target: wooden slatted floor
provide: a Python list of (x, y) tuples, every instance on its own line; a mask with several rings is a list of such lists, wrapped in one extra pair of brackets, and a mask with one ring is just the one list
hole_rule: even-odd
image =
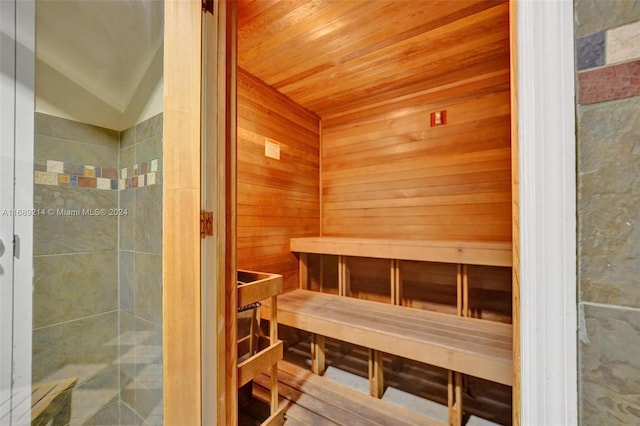
[[(402, 408), (388, 402), (377, 399), (346, 386), (313, 374), (307, 370), (284, 361), (279, 363), (279, 384), (280, 404), (285, 405), (285, 425), (290, 426), (304, 425), (311, 426), (368, 426), (383, 425), (406, 426), (429, 426), (434, 425), (443, 426), (444, 424), (414, 412)], [(268, 401), (270, 379), (267, 373), (263, 373), (254, 380), (253, 397), (263, 401)]]
[[(436, 403), (442, 406), (441, 414), (434, 417), (444, 421), (446, 417), (447, 395), (447, 371), (442, 369), (413, 361), (384, 355), (384, 370), (385, 386), (413, 395), (418, 398)], [(468, 392), (463, 393), (465, 412), (469, 415), (485, 419), (496, 424), (507, 425), (511, 424), (511, 387), (475, 378), (468, 377)], [(332, 339), (326, 339), (326, 364), (338, 371), (360, 378), (360, 388), (362, 392), (368, 392), (368, 349), (352, 345), (347, 345)], [(309, 371), (310, 362), (310, 340), (307, 336), (286, 328), (281, 331), (281, 336), (285, 338), (289, 347), (285, 354), (285, 360)], [(358, 386), (355, 379), (347, 379), (351, 386)], [(424, 404), (416, 403), (424, 409)], [(415, 405), (416, 411), (421, 410)]]

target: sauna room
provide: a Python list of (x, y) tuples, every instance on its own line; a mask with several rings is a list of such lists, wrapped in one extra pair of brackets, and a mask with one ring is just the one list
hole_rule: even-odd
[[(237, 265), (239, 272), (237, 327), (239, 424), (336, 425), (505, 425), (513, 423), (513, 328), (512, 171), (509, 1), (478, 0), (267, 1), (243, 0), (237, 2), (237, 74), (236, 247)], [(270, 283), (259, 297), (243, 297), (242, 288), (259, 282)]]

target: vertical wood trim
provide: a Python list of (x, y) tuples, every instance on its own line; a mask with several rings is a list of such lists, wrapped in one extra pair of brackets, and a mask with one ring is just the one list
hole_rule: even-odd
[(308, 257), (307, 253), (302, 253), (302, 251), (299, 255), (299, 288), (304, 289), (309, 289), (308, 276)]
[(238, 421), (237, 376), (237, 271), (236, 265), (237, 221), (237, 114), (237, 2), (232, 0), (220, 0), (221, 16), (225, 21), (225, 65), (224, 69), (225, 77), (226, 111), (224, 123), (226, 155), (225, 162), (226, 223), (225, 290), (225, 311), (226, 375), (226, 424), (237, 425)]
[(369, 375), (370, 395), (376, 398), (381, 398), (383, 394), (384, 388), (383, 361), (382, 352), (373, 349), (369, 349)]
[(202, 35), (201, 1), (165, 1), (164, 84), (164, 116), (163, 239), (163, 361), (164, 421), (165, 425), (201, 424), (202, 379), (201, 360), (201, 261), (199, 224), (201, 195), (200, 166), (201, 156), (201, 49)]
[(397, 286), (396, 294), (397, 298), (396, 304), (398, 305), (402, 305), (403, 303), (403, 287), (401, 271), (401, 264), (402, 260), (397, 259), (396, 262), (395, 274), (395, 278)]
[[(278, 364), (276, 363), (271, 367), (270, 381), (271, 389), (270, 413), (271, 415), (275, 414), (278, 410)], [(273, 346), (277, 344), (278, 340), (277, 306), (277, 297), (272, 295), (270, 305), (271, 306), (270, 313), (270, 345)]]
[(462, 267), (462, 288), (463, 292), (462, 293), (462, 316), (467, 317), (469, 316), (469, 293), (468, 270), (468, 265), (464, 264)]
[(338, 294), (341, 296), (345, 296), (345, 271), (344, 256), (338, 256)]
[(513, 257), (512, 276), (512, 310), (513, 332), (513, 362), (514, 376), (512, 390), (512, 414), (514, 426), (520, 426), (520, 420), (521, 403), (520, 392), (520, 283), (519, 279), (520, 271), (519, 240), (520, 236), (519, 217), (519, 171), (518, 162), (519, 158), (518, 139), (518, 108), (517, 25), (517, 0), (509, 0), (510, 60), (510, 91), (511, 113), (511, 167), (512, 183), (511, 187), (512, 197), (512, 253)]
[(447, 392), (448, 414), (448, 422), (450, 426), (453, 421), (455, 414), (454, 386), (453, 371), (449, 370), (447, 376)]
[(323, 237), (323, 175), (323, 171), (322, 167), (323, 163), (322, 156), (323, 158), (323, 123), (321, 118), (319, 121), (319, 146), (318, 150), (319, 160), (319, 217), (320, 229), (319, 235)]
[(346, 256), (342, 256), (343, 262), (343, 288), (344, 296), (347, 297), (351, 295), (350, 284), (350, 272), (348, 264), (346, 260), (347, 258)]
[(212, 402), (202, 404), (202, 424), (219, 424), (225, 421), (225, 376), (219, 372), (225, 372), (225, 287), (219, 283), (225, 283), (226, 232), (225, 205), (226, 201), (224, 181), (219, 179), (218, 171), (225, 168), (225, 145), (218, 141), (224, 141), (224, 126), (220, 125), (225, 115), (225, 94), (219, 90), (220, 84), (224, 84), (225, 74), (219, 70), (225, 59), (220, 57), (222, 51), (219, 43), (224, 43), (225, 37), (223, 33), (226, 24), (220, 18), (219, 2), (215, 2), (213, 14), (203, 13), (203, 30), (202, 56), (203, 60), (202, 91), (203, 95), (202, 106), (203, 127), (202, 158), (202, 209), (214, 212), (214, 237), (202, 239), (202, 339), (203, 353), (202, 357), (203, 383), (202, 400)]
[(457, 266), (456, 283), (457, 309), (457, 314), (458, 316), (462, 316), (462, 308), (463, 310), (462, 301), (463, 294), (462, 289), (462, 265), (458, 264)]
[(325, 337), (321, 335), (313, 335), (311, 345), (311, 369), (314, 374), (319, 375), (323, 375), (325, 368)]
[(454, 372), (455, 390), (455, 397), (456, 403), (455, 401), (456, 408), (455, 412), (454, 425), (458, 426), (462, 426), (463, 414), (463, 409), (462, 386), (462, 374), (458, 372)]
[(324, 291), (324, 256), (320, 256), (320, 260), (319, 258), (320, 264), (319, 283), (319, 291), (322, 292)]
[(395, 259), (391, 259), (390, 262), (390, 291), (391, 289), (390, 296), (390, 303), (395, 305), (397, 297), (396, 296), (396, 291), (395, 270)]
[(400, 274), (400, 260), (392, 259), (390, 269), (391, 291), (391, 304), (398, 305), (402, 305), (402, 284)]

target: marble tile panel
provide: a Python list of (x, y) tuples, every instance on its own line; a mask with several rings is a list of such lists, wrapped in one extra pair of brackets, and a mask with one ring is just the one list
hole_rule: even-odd
[(118, 308), (118, 293), (116, 284), (118, 265), (116, 251), (104, 252), (82, 253), (48, 256), (34, 256), (33, 326), (36, 328), (106, 312), (112, 311)]
[(631, 306), (640, 306), (640, 210), (637, 205), (640, 187), (640, 122), (637, 118), (640, 107), (640, 96), (635, 98), (578, 108), (578, 240), (580, 297), (582, 301)]
[(99, 146), (117, 148), (119, 139), (119, 132), (112, 130), (46, 114), (42, 113), (35, 113), (35, 133), (41, 135), (56, 137)]
[(162, 259), (161, 255), (135, 252), (135, 257), (135, 315), (159, 325), (162, 325)]
[(133, 313), (134, 309), (134, 286), (135, 272), (134, 253), (130, 251), (120, 250), (119, 253), (119, 307), (121, 310)]
[(606, 58), (607, 64), (611, 64), (638, 59), (640, 59), (640, 21), (623, 26), (607, 31), (606, 54)]
[(605, 62), (605, 58), (604, 39), (605, 41), (604, 31), (584, 37), (580, 38), (576, 41), (577, 61), (577, 66), (578, 70), (583, 70), (600, 66), (603, 66)]
[[(119, 165), (120, 169), (129, 167), (133, 166), (136, 162), (135, 156), (136, 152), (136, 146), (130, 146), (120, 150), (119, 157)], [(128, 176), (124, 175), (123, 178)]]
[(587, 341), (579, 343), (580, 417), (580, 424), (587, 426), (612, 425), (636, 425), (640, 423), (640, 309), (619, 309), (614, 307), (596, 306), (584, 304)]
[(640, 60), (631, 62), (580, 72), (578, 75), (579, 105), (585, 105), (632, 97), (636, 96), (640, 96)]
[[(52, 186), (36, 185), (34, 189), (34, 208), (50, 211), (54, 214), (34, 217), (34, 255), (56, 254), (115, 250), (117, 242), (117, 217), (105, 215), (95, 216), (81, 215), (83, 209), (116, 208), (118, 193), (110, 191), (96, 191), (60, 186)], [(80, 210), (79, 215), (65, 215), (65, 211), (72, 214)]]
[(34, 180), (34, 184), (45, 185), (54, 185), (52, 186), (58, 185), (58, 173), (35, 171)]
[(112, 343), (117, 336), (118, 315), (116, 311), (108, 313), (96, 315), (47, 327), (37, 328), (33, 330), (33, 361), (32, 365), (33, 383), (38, 382), (58, 371), (63, 370), (70, 372), (75, 372), (79, 383), (104, 375), (105, 369), (111, 369), (118, 357), (118, 345)]
[(163, 140), (161, 135), (159, 136), (154, 136), (136, 144), (136, 163), (140, 163), (149, 161), (155, 159), (162, 157), (162, 142)]
[(162, 134), (163, 118), (163, 114), (161, 113), (155, 116), (148, 119), (136, 125), (136, 143), (143, 141), (152, 137), (157, 136)]
[(135, 191), (131, 189), (121, 189), (118, 193), (119, 199), (119, 209), (127, 210), (127, 214), (119, 217), (119, 248), (122, 250), (133, 250), (135, 247), (135, 228), (136, 224), (135, 219), (136, 197), (137, 195)]
[(141, 187), (135, 190), (135, 250), (141, 252), (155, 253), (159, 254), (162, 253), (162, 186), (156, 184), (151, 186)]
[(131, 146), (135, 144), (136, 140), (136, 126), (133, 126), (125, 130), (120, 133), (120, 150)]
[(64, 163), (60, 161), (50, 160), (46, 160), (47, 168), (47, 172), (59, 173), (63, 173), (64, 167)]
[(35, 134), (35, 150), (34, 159), (53, 160), (82, 165), (91, 164), (99, 164), (105, 167), (117, 167), (118, 163), (118, 151), (116, 147), (107, 147), (94, 145), (58, 138)]
[(125, 404), (121, 404), (120, 411), (120, 421), (119, 426), (142, 426), (144, 423), (143, 419), (138, 416), (130, 407)]
[(581, 37), (608, 29), (614, 28), (640, 20), (640, 2), (636, 0), (574, 0), (575, 20), (575, 31), (577, 37)]
[[(88, 418), (72, 418), (71, 426), (74, 424), (86, 426), (111, 426), (118, 425), (120, 420), (120, 402), (116, 400), (111, 402), (107, 405), (103, 405), (100, 409)], [(103, 395), (93, 395), (94, 397), (103, 397)]]

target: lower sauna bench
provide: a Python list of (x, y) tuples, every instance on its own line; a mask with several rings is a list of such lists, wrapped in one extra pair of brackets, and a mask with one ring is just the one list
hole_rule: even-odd
[[(465, 317), (462, 317), (376, 302), (299, 289), (278, 296), (278, 322), (319, 336), (322, 343), (313, 345), (312, 370), (320, 375), (324, 368), (324, 336), (365, 347), (371, 349), (370, 373), (371, 387), (378, 390), (371, 393), (381, 395), (383, 388), (382, 365), (382, 352), (450, 370), (448, 398), (449, 414), (449, 424), (463, 424), (461, 405), (462, 374), (476, 377), (511, 386), (513, 381), (512, 342), (512, 325)], [(265, 304), (263, 315), (268, 315), (269, 305)]]

